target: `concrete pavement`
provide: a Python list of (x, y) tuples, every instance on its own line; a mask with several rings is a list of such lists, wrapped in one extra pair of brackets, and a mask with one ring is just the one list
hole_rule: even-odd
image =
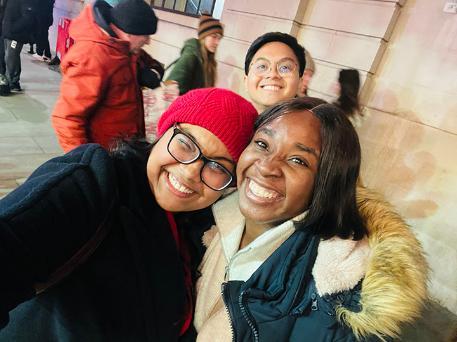
[(22, 64), (21, 85), (24, 90), (20, 93), (13, 93), (9, 96), (0, 98), (0, 198), (23, 182), (30, 173), (45, 161), (55, 156), (62, 154), (50, 122), (50, 116), (59, 92), (60, 74), (49, 69), (47, 64), (35, 60), (31, 55), (27, 54), (28, 45), (25, 45), (21, 56)]

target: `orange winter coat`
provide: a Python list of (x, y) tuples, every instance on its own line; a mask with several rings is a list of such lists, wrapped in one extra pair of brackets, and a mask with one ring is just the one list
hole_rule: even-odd
[(64, 57), (61, 67), (63, 77), (61, 85), (60, 94), (52, 114), (52, 123), (62, 148), (66, 152), (82, 144), (93, 142), (98, 143), (108, 149), (116, 138), (137, 135), (144, 136), (144, 115), (141, 91), (137, 79), (137, 62), (138, 56), (130, 53), (129, 43), (110, 36), (100, 28), (94, 19), (93, 6), (86, 6), (80, 15), (72, 23), (70, 27), (70, 35), (76, 42)]

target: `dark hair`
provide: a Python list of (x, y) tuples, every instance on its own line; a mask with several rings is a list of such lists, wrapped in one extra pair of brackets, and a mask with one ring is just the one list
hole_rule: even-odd
[(342, 69), (339, 73), (338, 81), (340, 86), (340, 95), (335, 104), (349, 117), (354, 115), (356, 111), (360, 111), (360, 107), (358, 95), (360, 87), (360, 78), (358, 70), (354, 69)]
[(285, 33), (277, 32), (269, 32), (257, 38), (250, 46), (246, 54), (245, 61), (245, 75), (248, 75), (249, 69), (252, 59), (257, 51), (264, 45), (271, 42), (280, 42), (285, 44), (291, 48), (297, 58), (299, 65), (299, 76), (302, 76), (306, 65), (305, 52), (304, 47), (299, 44), (295, 37)]
[(307, 110), (311, 111), (320, 122), (321, 152), (313, 190), (313, 194), (308, 213), (304, 221), (299, 223), (298, 229), (312, 229), (323, 238), (327, 239), (336, 236), (344, 239), (351, 238), (355, 240), (359, 240), (368, 234), (366, 228), (357, 208), (356, 199), (356, 185), (359, 174), (361, 159), (361, 151), (358, 136), (352, 124), (339, 108), (320, 99), (307, 97), (284, 101), (271, 107), (262, 113), (257, 120), (255, 126), (256, 130), (271, 121), (288, 113)]
[(128, 138), (120, 138), (114, 141), (114, 144), (110, 147), (109, 152), (111, 156), (118, 157), (122, 157), (133, 154), (136, 157), (144, 162), (146, 162), (153, 147), (157, 141), (151, 142), (147, 140), (143, 137), (137, 136), (133, 136)]

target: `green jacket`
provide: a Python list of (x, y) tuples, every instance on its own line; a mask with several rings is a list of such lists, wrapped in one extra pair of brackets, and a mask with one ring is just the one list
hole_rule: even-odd
[(180, 96), (193, 89), (205, 87), (202, 56), (200, 49), (200, 44), (198, 39), (193, 38), (186, 41), (183, 48), (182, 48), (180, 57), (174, 62), (174, 66), (167, 79), (177, 81), (179, 84)]

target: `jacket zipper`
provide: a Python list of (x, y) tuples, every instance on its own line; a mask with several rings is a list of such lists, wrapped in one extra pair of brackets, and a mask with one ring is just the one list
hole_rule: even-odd
[(221, 286), (221, 292), (224, 303), (225, 309), (227, 314), (229, 318), (230, 327), (232, 335), (232, 342), (236, 342), (234, 326), (233, 325), (232, 317), (229, 302), (230, 304), (230, 295), (225, 289), (227, 285), (227, 282), (223, 282)]
[(241, 311), (251, 330), (253, 334), (254, 338), (254, 342), (258, 342), (259, 340), (259, 333), (255, 324), (255, 321), (246, 306), (246, 299), (245, 301), (246, 296), (246, 292), (244, 291), (240, 294), (239, 299), (239, 304)]

